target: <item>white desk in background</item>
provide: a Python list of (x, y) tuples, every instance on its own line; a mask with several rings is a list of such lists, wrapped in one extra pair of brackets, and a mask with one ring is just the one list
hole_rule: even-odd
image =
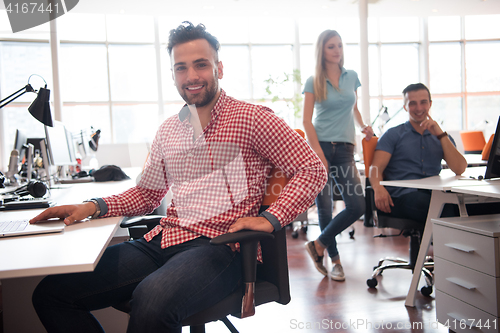
[[(44, 276), (51, 274), (91, 271), (95, 268), (105, 249), (119, 230), (120, 217), (98, 219), (67, 226), (64, 232), (51, 234), (10, 237), (0, 239), (0, 279), (2, 283), (4, 333), (34, 332), (45, 332), (31, 304), (31, 297), (33, 289)], [(63, 185), (51, 190), (51, 197), (58, 205), (74, 203), (79, 203), (86, 199), (117, 194), (135, 185), (135, 177), (139, 170), (124, 170), (132, 179), (125, 181)], [(28, 210), (6, 211), (2, 212), (2, 219), (32, 218), (44, 209), (32, 209)], [(124, 328), (118, 326), (121, 321), (125, 328), (128, 320), (126, 316), (120, 321), (114, 321), (112, 329), (116, 332)], [(95, 313), (102, 323), (106, 322), (105, 317), (110, 315), (105, 309)], [(118, 241), (124, 240), (122, 236)]]
[(481, 180), (471, 179), (467, 177), (476, 177), (485, 173), (485, 167), (473, 167), (467, 169), (463, 176), (456, 176), (448, 169), (442, 170), (441, 175), (415, 180), (389, 181), (382, 181), (381, 184), (385, 186), (391, 186), (424, 189), (432, 190), (432, 195), (425, 227), (410, 287), (405, 303), (406, 306), (415, 307), (415, 298), (420, 278), (422, 268), (430, 245), (432, 241), (432, 224), (431, 219), (440, 217), (444, 203), (458, 204), (460, 212), (460, 216), (464, 217), (468, 216), (464, 205), (469, 203), (492, 202), (499, 201), (500, 195), (500, 180)]

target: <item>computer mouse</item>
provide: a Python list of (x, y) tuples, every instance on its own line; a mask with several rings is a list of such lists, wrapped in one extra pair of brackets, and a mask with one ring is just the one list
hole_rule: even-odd
[(77, 175), (78, 178), (88, 177), (89, 176), (87, 172), (82, 170), (83, 171), (78, 172)]

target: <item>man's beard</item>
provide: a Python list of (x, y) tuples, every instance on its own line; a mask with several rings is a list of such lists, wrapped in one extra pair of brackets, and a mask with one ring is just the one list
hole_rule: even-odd
[(207, 82), (203, 82), (204, 88), (204, 92), (194, 95), (188, 95), (188, 92), (186, 91), (186, 87), (188, 84), (184, 85), (179, 92), (184, 101), (189, 105), (193, 105), (193, 104), (197, 107), (202, 107), (210, 103), (216, 95), (218, 90), (218, 80), (214, 79), (210, 84)]

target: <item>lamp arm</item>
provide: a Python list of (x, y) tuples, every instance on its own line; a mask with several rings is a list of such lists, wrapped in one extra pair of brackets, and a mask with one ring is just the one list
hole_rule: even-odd
[[(29, 84), (26, 85), (26, 86), (22, 88), (10, 95), (4, 99), (0, 101), (1, 104), (0, 107), (1, 108), (5, 106), (10, 103), (24, 94), (28, 92), (35, 92), (31, 85)], [(23, 92), (20, 94), (18, 93)]]
[(387, 111), (387, 107), (383, 106), (379, 109), (379, 110), (377, 115), (372, 122), (371, 125), (373, 127), (376, 121), (383, 112)]

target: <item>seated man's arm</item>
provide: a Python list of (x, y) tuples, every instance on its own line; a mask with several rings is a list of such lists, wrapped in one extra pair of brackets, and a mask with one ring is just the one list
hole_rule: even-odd
[(457, 150), (455, 146), (451, 141), (448, 136), (441, 138), (440, 140), (443, 150), (444, 155), (444, 159), (451, 170), (457, 175), (461, 175), (465, 170), (467, 166), (467, 162), (463, 155)]
[(383, 185), (379, 184), (383, 179), (383, 173), (388, 164), (390, 160), (392, 155), (390, 153), (380, 150), (375, 150), (374, 156), (372, 164), (369, 171), (369, 179), (374, 192), (374, 198), (376, 207), (380, 210), (387, 213), (392, 212), (390, 207), (394, 206), (393, 202), (390, 195)]
[[(461, 175), (465, 170), (467, 166), (467, 162), (462, 154), (457, 150), (455, 146), (447, 135), (446, 135), (440, 139), (444, 155), (444, 159), (447, 163), (450, 169), (457, 175)], [(422, 122), (420, 126), (427, 129), (433, 135), (438, 136), (445, 132), (440, 128), (439, 124), (435, 121), (428, 114), (428, 119)]]

